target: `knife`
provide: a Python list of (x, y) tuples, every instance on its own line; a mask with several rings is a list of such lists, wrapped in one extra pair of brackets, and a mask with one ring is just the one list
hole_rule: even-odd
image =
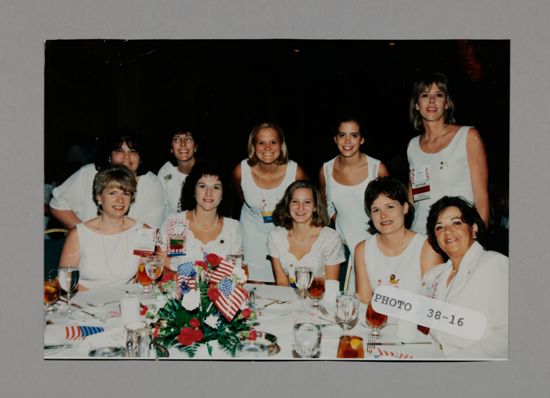
[(56, 345), (46, 345), (44, 346), (45, 354), (48, 355), (52, 355), (56, 353), (60, 352), (66, 349), (72, 348), (72, 344), (58, 344)]

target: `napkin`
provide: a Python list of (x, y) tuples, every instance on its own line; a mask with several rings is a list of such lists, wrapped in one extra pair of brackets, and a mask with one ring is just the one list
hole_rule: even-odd
[(126, 333), (123, 327), (119, 327), (117, 328), (113, 328), (86, 338), (85, 342), (89, 349), (93, 349), (101, 347), (120, 346), (125, 346)]
[(334, 308), (336, 304), (336, 297), (339, 291), (339, 281), (333, 280), (325, 280), (325, 291), (322, 299), (321, 300), (321, 304), (325, 307)]
[(376, 348), (375, 352), (375, 356), (382, 357), (388, 357), (398, 359), (413, 359), (414, 357), (415, 356), (409, 354), (390, 351), (380, 348)]

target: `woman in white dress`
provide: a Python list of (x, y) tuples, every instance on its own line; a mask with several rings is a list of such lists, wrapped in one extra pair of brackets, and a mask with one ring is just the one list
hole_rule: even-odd
[(182, 201), (183, 211), (179, 213), (172, 213), (164, 220), (159, 231), (159, 246), (156, 252), (167, 257), (165, 263), (169, 269), (163, 275), (162, 279), (167, 280), (174, 276), (179, 265), (188, 262), (204, 261), (206, 254), (213, 253), (223, 257), (235, 254), (242, 254), (242, 242), (239, 221), (224, 216), (228, 211), (223, 200), (223, 196), (230, 196), (231, 185), (226, 183), (223, 172), (215, 164), (202, 160), (196, 162), (187, 178), (182, 191)]
[(488, 323), (480, 340), (473, 340), (432, 329), (429, 332), (444, 356), (454, 358), (482, 359), (507, 358), (508, 352), (508, 281), (509, 269), (508, 258), (500, 253), (484, 250), (484, 245), (487, 234), (486, 226), (474, 206), (462, 198), (445, 196), (433, 204), (427, 220), (428, 238), (435, 250), (448, 259), (446, 263), (436, 267), (424, 276), (424, 292), (428, 297), (480, 312), (485, 315)]
[(414, 211), (413, 206), (409, 204), (407, 188), (401, 181), (391, 177), (383, 177), (370, 182), (365, 193), (365, 209), (370, 218), (369, 223), (374, 235), (356, 246), (355, 255), (356, 290), (362, 303), (368, 304), (376, 287), (382, 285), (389, 285), (401, 288), (416, 293), (420, 292), (422, 276), (435, 266), (443, 262), (442, 256), (435, 252), (427, 240), (426, 236), (409, 230), (413, 219)]
[(364, 210), (364, 192), (369, 182), (378, 177), (388, 175), (387, 169), (380, 161), (361, 152), (361, 146), (365, 141), (364, 133), (357, 118), (351, 117), (341, 120), (334, 132), (334, 140), (339, 152), (337, 156), (329, 161), (324, 163), (319, 172), (319, 178), (321, 193), (326, 200), (329, 216), (334, 218), (336, 229), (340, 234), (351, 255), (349, 260), (345, 286), (354, 286), (353, 257), (355, 245), (370, 236), (368, 229), (368, 217)]
[(163, 186), (167, 200), (168, 206), (168, 213), (174, 213), (182, 210), (180, 202), (182, 187), (196, 160), (195, 155), (198, 149), (197, 134), (196, 129), (178, 129), (175, 133), (170, 135), (170, 143), (171, 147), (170, 151), (174, 158), (166, 162), (159, 170), (157, 174)]
[(146, 225), (131, 218), (126, 215), (135, 195), (137, 184), (134, 173), (123, 167), (116, 167), (100, 171), (93, 180), (93, 200), (100, 215), (85, 222), (80, 223), (70, 230), (64, 245), (60, 260), (60, 267), (75, 265), (79, 265), (80, 273), (79, 288), (87, 289), (127, 282), (136, 274), (141, 256), (134, 253), (144, 228), (149, 229)]
[(166, 201), (164, 191), (158, 177), (146, 169), (143, 164), (142, 154), (145, 150), (137, 136), (125, 133), (115, 133), (99, 152), (98, 161), (94, 164), (89, 164), (82, 167), (59, 186), (53, 190), (50, 205), (51, 214), (69, 229), (82, 222), (98, 216), (97, 208), (94, 202), (94, 198), (91, 194), (93, 187), (93, 182), (98, 170), (114, 166), (125, 166), (135, 175), (138, 184), (134, 202), (131, 205), (128, 215), (133, 218), (152, 227), (157, 228), (164, 217), (166, 210)]
[(410, 99), (409, 116), (412, 124), (421, 134), (410, 141), (407, 150), (410, 180), (410, 199), (415, 205), (415, 218), (412, 229), (418, 232), (426, 233), (426, 221), (431, 204), (443, 196), (461, 196), (474, 204), (483, 221), (487, 224), (489, 219), (488, 170), (485, 150), (480, 134), (476, 128), (454, 124), (454, 102), (449, 94), (447, 78), (443, 74), (435, 73), (419, 79), (414, 83)]
[(294, 274), (295, 268), (301, 266), (310, 268), (314, 275), (325, 275), (327, 289), (332, 283), (338, 291), (338, 280), (340, 263), (345, 260), (343, 246), (339, 234), (333, 229), (328, 227), (329, 219), (318, 188), (308, 181), (295, 181), (286, 190), (282, 200), (278, 203), (273, 215), (275, 226), (270, 232), (268, 240), (268, 249), (277, 285), (287, 286), (294, 281)]
[(270, 231), (273, 226), (272, 213), (276, 205), (282, 197), (287, 186), (297, 179), (308, 179), (301, 167), (288, 158), (288, 152), (283, 132), (279, 126), (271, 123), (263, 123), (254, 127), (248, 139), (248, 158), (244, 160), (234, 169), (233, 176), (236, 185), (240, 190), (241, 196), (244, 202), (241, 210), (240, 221), (243, 234), (244, 262), (248, 265), (250, 278), (254, 281), (273, 282), (274, 278), (270, 262), (267, 258), (267, 238)]

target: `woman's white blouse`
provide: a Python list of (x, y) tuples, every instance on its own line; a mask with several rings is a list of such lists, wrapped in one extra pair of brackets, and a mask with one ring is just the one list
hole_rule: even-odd
[(288, 230), (282, 227), (274, 227), (270, 232), (268, 239), (268, 254), (272, 257), (277, 258), (280, 262), (285, 273), (289, 274), (291, 268), (298, 266), (303, 266), (311, 268), (315, 272), (327, 265), (334, 265), (342, 263), (345, 259), (343, 245), (340, 236), (334, 229), (327, 227), (322, 228), (318, 237), (312, 245), (311, 250), (299, 260), (289, 251)]
[(240, 223), (236, 220), (225, 217), (223, 219), (223, 228), (219, 235), (212, 241), (205, 243), (196, 238), (188, 226), (187, 214), (188, 210), (183, 212), (170, 214), (163, 222), (159, 230), (159, 245), (162, 251), (167, 251), (168, 232), (167, 232), (170, 219), (184, 220), (186, 227), (186, 248), (185, 255), (174, 256), (170, 257), (170, 268), (175, 271), (180, 264), (190, 261), (192, 262), (204, 260), (205, 254), (214, 253), (223, 257), (232, 254), (242, 254), (242, 238), (240, 228)]
[(452, 269), (451, 260), (434, 268), (425, 274), (423, 281), (424, 291), (427, 295), (433, 298), (483, 313), (487, 319), (487, 326), (483, 336), (478, 342), (431, 329), (430, 333), (445, 356), (473, 359), (494, 358), (507, 358), (508, 352), (508, 284), (509, 266), (507, 257), (499, 253), (491, 251), (485, 251), (479, 243), (474, 242), (462, 260), (457, 274), (447, 287), (447, 281)]

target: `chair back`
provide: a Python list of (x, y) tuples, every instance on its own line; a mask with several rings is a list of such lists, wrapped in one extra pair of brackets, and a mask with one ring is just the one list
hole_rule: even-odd
[(49, 276), (56, 276), (62, 250), (68, 230), (60, 228), (52, 228), (44, 231), (44, 277)]

